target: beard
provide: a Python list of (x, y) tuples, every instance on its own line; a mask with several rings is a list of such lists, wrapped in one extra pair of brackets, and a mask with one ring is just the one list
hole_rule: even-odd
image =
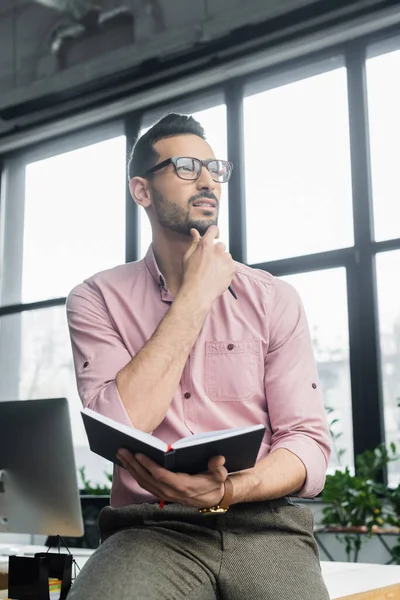
[[(215, 195), (211, 192), (202, 192), (188, 199), (189, 208), (185, 208), (180, 206), (174, 202), (166, 199), (152, 186), (152, 191), (153, 205), (159, 224), (163, 227), (183, 235), (191, 236), (190, 231), (193, 227), (199, 231), (200, 236), (204, 235), (210, 226), (214, 225), (218, 225), (219, 202)], [(190, 216), (191, 205), (195, 202), (203, 198), (206, 199), (212, 199), (217, 203), (216, 210), (216, 217), (213, 217), (210, 210), (210, 217), (202, 219), (195, 219)]]

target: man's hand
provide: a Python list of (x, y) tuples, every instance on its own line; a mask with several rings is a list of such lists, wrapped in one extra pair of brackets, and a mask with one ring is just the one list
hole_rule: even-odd
[(192, 242), (188, 250), (183, 257), (183, 280), (181, 288), (182, 293), (191, 292), (211, 306), (215, 299), (221, 295), (230, 285), (234, 275), (235, 269), (234, 261), (231, 256), (226, 250), (225, 244), (215, 241), (219, 236), (219, 231), (218, 227), (213, 225), (209, 227), (204, 236), (202, 238), (196, 229), (191, 229)]
[(208, 463), (208, 472), (195, 475), (189, 475), (182, 473), (173, 473), (161, 467), (145, 456), (138, 454), (134, 455), (124, 449), (120, 449), (117, 454), (119, 460), (141, 487), (149, 492), (161, 501), (173, 502), (198, 508), (215, 506), (222, 500), (224, 493), (224, 482), (228, 475), (227, 471), (224, 466), (225, 458), (221, 456), (212, 457)]

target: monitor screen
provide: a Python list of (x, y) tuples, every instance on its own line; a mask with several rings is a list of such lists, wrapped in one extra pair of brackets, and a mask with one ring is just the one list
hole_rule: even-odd
[(68, 403), (65, 397), (39, 400), (17, 401), (0, 401), (0, 532), (4, 532), (70, 536), (78, 537), (84, 534), (74, 455)]

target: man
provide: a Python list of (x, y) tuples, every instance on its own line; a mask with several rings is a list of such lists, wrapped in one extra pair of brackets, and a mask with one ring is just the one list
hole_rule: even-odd
[[(321, 575), (310, 510), (292, 503), (287, 496), (313, 497), (323, 489), (330, 450), (328, 432), (306, 320), (300, 299), (292, 287), (268, 274), (234, 262), (218, 239), (218, 213), (221, 188), (229, 179), (233, 165), (214, 156), (200, 124), (188, 116), (169, 114), (151, 128), (134, 146), (129, 166), (129, 184), (133, 199), (147, 212), (152, 228), (152, 244), (145, 259), (96, 274), (70, 292), (67, 308), (79, 392), (84, 405), (125, 424), (150, 433), (168, 443), (193, 433), (261, 423), (266, 425), (266, 435), (255, 467), (240, 473), (227, 474), (222, 456), (210, 459), (208, 472), (192, 475), (170, 473), (143, 456), (118, 453), (125, 469), (115, 467), (110, 505), (100, 515), (101, 544), (82, 571), (70, 593), (69, 600), (108, 598), (129, 599), (180, 598), (201, 599), (326, 600), (328, 596)], [(218, 507), (221, 512), (198, 511)], [(227, 289), (231, 284), (237, 299)]]

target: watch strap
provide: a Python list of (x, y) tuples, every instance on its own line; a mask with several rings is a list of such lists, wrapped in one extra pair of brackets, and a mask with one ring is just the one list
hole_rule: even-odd
[(218, 506), (222, 508), (228, 509), (231, 504), (233, 499), (233, 484), (230, 478), (228, 476), (227, 478), (224, 482), (225, 489), (223, 497)]

